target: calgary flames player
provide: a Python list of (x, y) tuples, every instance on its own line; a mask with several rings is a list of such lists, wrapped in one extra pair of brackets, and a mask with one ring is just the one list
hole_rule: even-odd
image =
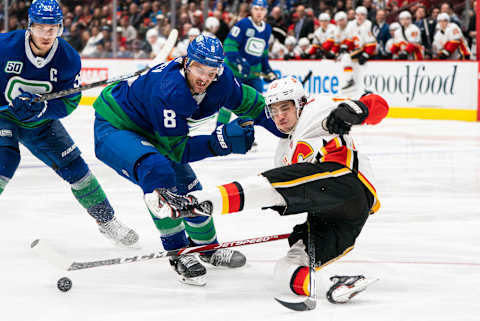
[[(353, 139), (349, 134), (352, 125), (378, 124), (388, 113), (388, 104), (381, 96), (369, 93), (356, 100), (339, 99), (333, 96), (316, 96), (308, 102), (302, 85), (292, 76), (273, 81), (265, 95), (266, 110), (279, 130), (290, 136), (280, 140), (274, 161), (278, 167), (253, 177), (242, 178), (232, 183), (192, 193), (189, 197), (174, 195), (168, 191), (158, 190), (148, 196), (150, 209), (160, 216), (181, 216), (193, 207), (195, 214), (200, 207), (200, 212), (211, 214), (226, 214), (250, 209), (271, 208), (283, 216), (308, 212), (306, 222), (295, 226), (289, 238), (290, 248), (286, 256), (275, 263), (274, 278), (281, 294), (288, 294), (296, 300), (309, 298), (314, 285), (308, 282), (315, 276), (314, 269), (319, 269), (343, 256), (353, 249), (355, 241), (369, 216), (378, 210), (380, 206), (373, 183), (372, 171), (368, 157), (357, 151)], [(354, 276), (335, 276), (330, 278), (333, 283), (327, 291), (327, 299), (333, 303), (343, 303), (366, 288), (372, 281), (360, 275)]]
[(433, 48), (437, 58), (439, 59), (460, 60), (470, 60), (470, 52), (468, 48), (468, 45), (464, 37), (460, 28), (454, 23), (450, 23), (450, 19), (447, 13), (442, 13), (437, 16), (438, 30), (434, 37)]
[(399, 19), (401, 27), (395, 31), (394, 36), (394, 42), (390, 50), (393, 56), (396, 56), (397, 59), (408, 60), (423, 60), (423, 47), (421, 43), (421, 36), (420, 29), (416, 25), (412, 23), (412, 19), (411, 15), (408, 11), (404, 11), (399, 14)]
[[(350, 55), (351, 59), (357, 60), (360, 65), (365, 64), (370, 57), (375, 53), (376, 47), (376, 40), (372, 32), (372, 24), (367, 18), (367, 8), (360, 6), (355, 9), (356, 14), (356, 18), (348, 23), (346, 33), (348, 38), (347, 42), (351, 43), (350, 48)], [(343, 61), (340, 59), (343, 65), (342, 90), (343, 91), (354, 89), (355, 82), (354, 79), (353, 67), (348, 65), (348, 60)]]
[(330, 23), (330, 15), (327, 13), (323, 13), (319, 15), (320, 27), (315, 30), (313, 37), (312, 46), (309, 52), (310, 58), (323, 59), (321, 58), (332, 59), (335, 57), (333, 50), (335, 42), (334, 39), (335, 29), (336, 29), (334, 25)]

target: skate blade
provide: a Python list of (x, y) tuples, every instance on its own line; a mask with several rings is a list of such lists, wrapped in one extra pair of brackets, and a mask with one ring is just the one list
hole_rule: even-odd
[(194, 277), (189, 278), (181, 275), (179, 275), (178, 278), (179, 282), (183, 283), (184, 284), (198, 286), (205, 286), (207, 283), (207, 276), (205, 275)]
[(335, 303), (345, 303), (347, 302), (359, 293), (365, 291), (368, 286), (378, 281), (379, 281), (378, 277), (377, 279), (369, 280), (367, 279), (360, 281), (357, 282), (354, 287), (349, 288), (348, 286), (343, 285), (336, 289), (335, 290), (332, 294), (332, 298)]

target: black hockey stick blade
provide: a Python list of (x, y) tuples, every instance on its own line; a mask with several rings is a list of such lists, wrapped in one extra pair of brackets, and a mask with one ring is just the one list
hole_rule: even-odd
[(305, 76), (303, 80), (301, 81), (302, 85), (306, 85), (305, 84), (311, 77), (313, 73), (313, 72), (311, 69)]
[(310, 297), (308, 297), (297, 302), (293, 301), (288, 301), (280, 299), (276, 297), (274, 297), (275, 300), (282, 305), (287, 308), (291, 310), (298, 311), (305, 311), (314, 310), (316, 307), (316, 300), (315, 300)]

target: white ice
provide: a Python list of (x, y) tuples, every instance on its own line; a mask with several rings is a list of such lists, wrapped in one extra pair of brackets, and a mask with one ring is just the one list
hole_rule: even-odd
[[(135, 228), (140, 233), (142, 249), (133, 250), (117, 249), (100, 235), (94, 222), (76, 202), (65, 183), (26, 150), (22, 148), (22, 161), (17, 173), (0, 198), (0, 320), (70, 321), (173, 320), (339, 320), (424, 321), (480, 320), (480, 124), (465, 122), (387, 119), (379, 126), (354, 129), (359, 149), (369, 154), (376, 170), (376, 185), (382, 205), (380, 212), (370, 217), (352, 252), (320, 272), (324, 276), (338, 274), (362, 274), (381, 279), (346, 305), (328, 304), (324, 293), (319, 292), (317, 310), (302, 313), (289, 311), (273, 300), (272, 271), (273, 263), (287, 251), (287, 241), (280, 241), (238, 248), (248, 256), (248, 266), (237, 270), (208, 268), (208, 284), (201, 288), (179, 284), (166, 259), (65, 273), (35, 255), (29, 247), (31, 241), (40, 238), (50, 241), (59, 252), (81, 261), (93, 259), (145, 253), (161, 248), (158, 234), (145, 208), (140, 189), (119, 176), (94, 157), (92, 110), (84, 105), (64, 122), (107, 194), (120, 220)], [(260, 128), (257, 132), (259, 152), (241, 156), (232, 156), (206, 160), (193, 165), (203, 185), (208, 186), (229, 182), (241, 176), (254, 175), (270, 167), (276, 139)], [(220, 241), (236, 240), (265, 235), (290, 232), (293, 225), (304, 220), (304, 215), (281, 217), (270, 211), (258, 211), (215, 218)], [(66, 294), (56, 290), (56, 280), (68, 275), (73, 281), (73, 289)]]

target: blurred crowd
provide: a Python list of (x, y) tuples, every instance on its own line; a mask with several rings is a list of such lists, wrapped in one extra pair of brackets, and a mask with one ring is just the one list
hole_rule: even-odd
[[(476, 51), (475, 1), (471, 1), (468, 11), (464, 1), (455, 2), (392, 0), (330, 0), (311, 1), (289, 0), (269, 0), (267, 21), (273, 28), (269, 56), (274, 59), (336, 59), (344, 42), (356, 43), (355, 34), (349, 35), (349, 25), (363, 25), (376, 45), (368, 59), (473, 59), (472, 53)], [(126, 58), (152, 58), (162, 49), (174, 21), (180, 37), (171, 56), (184, 56), (189, 40), (203, 32), (215, 34), (223, 42), (232, 27), (241, 19), (249, 15), (249, 3), (242, 0), (209, 0), (208, 14), (204, 15), (204, 0), (178, 0), (174, 18), (169, 1), (127, 0), (117, 0), (117, 27), (113, 31), (112, 22), (112, 0), (66, 0), (61, 2), (64, 18), (64, 30), (62, 35), (83, 57), (108, 58), (113, 57), (112, 36), (116, 37), (117, 47), (116, 56)], [(26, 29), (29, 1), (13, 1), (8, 8), (8, 30)], [(0, 20), (4, 20), (4, 8), (0, 8)]]

